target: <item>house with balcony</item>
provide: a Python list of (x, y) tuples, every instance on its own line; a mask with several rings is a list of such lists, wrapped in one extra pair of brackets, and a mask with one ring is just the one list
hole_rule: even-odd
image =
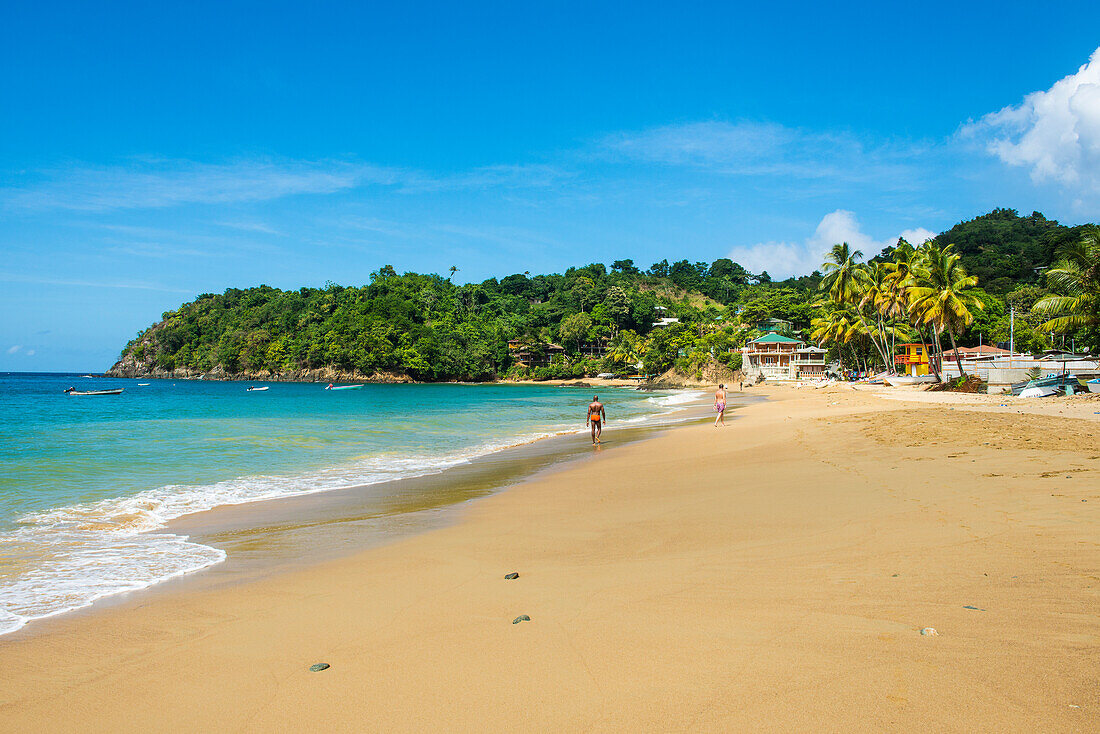
[(747, 343), (742, 349), (742, 370), (749, 376), (761, 375), (768, 379), (781, 380), (817, 379), (824, 377), (826, 350), (806, 343), (798, 339), (774, 333), (769, 333)]
[(510, 354), (515, 365), (529, 368), (548, 367), (554, 362), (556, 357), (560, 360), (564, 354), (564, 348), (554, 343), (530, 343), (517, 339), (513, 339), (508, 342)]
[(809, 345), (795, 350), (793, 364), (795, 375), (794, 379), (800, 380), (807, 379), (821, 379), (825, 377), (826, 365), (825, 361), (827, 350), (813, 345)]
[(929, 363), (930, 347), (922, 343), (907, 343), (896, 346), (901, 350), (895, 357), (895, 367), (898, 373), (914, 377), (928, 375), (930, 370)]

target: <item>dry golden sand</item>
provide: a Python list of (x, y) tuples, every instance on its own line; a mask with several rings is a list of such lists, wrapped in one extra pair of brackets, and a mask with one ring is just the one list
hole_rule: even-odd
[[(1100, 421), (882, 400), (873, 394), (768, 388), (774, 400), (744, 407), (724, 430), (698, 424), (613, 450), (470, 506), (458, 524), (346, 559), (229, 588), (141, 597), (118, 608), (40, 623), (39, 632), (0, 640), (0, 729), (7, 731), (748, 731), (1097, 731), (1100, 717)], [(319, 660), (333, 666), (322, 673), (307, 671)]]

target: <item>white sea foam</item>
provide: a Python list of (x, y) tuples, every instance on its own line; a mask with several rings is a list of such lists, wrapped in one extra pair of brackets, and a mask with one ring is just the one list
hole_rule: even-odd
[(0, 576), (0, 635), (17, 630), (29, 621), (85, 607), (103, 597), (144, 588), (221, 562), (227, 557), (223, 550), (188, 541), (188, 537), (160, 532), (172, 519), (217, 507), (299, 495), (433, 474), (492, 452), (547, 437), (558, 432), (545, 432), (483, 444), (468, 450), (437, 457), (379, 455), (318, 472), (293, 476), (253, 476), (198, 486), (169, 485), (131, 495), (26, 514), (17, 519), (17, 529), (0, 534), (0, 556), (13, 562), (14, 572)]
[[(17, 519), (17, 529), (0, 533), (0, 557), (10, 560), (9, 571), (0, 576), (0, 635), (22, 628), (27, 622), (89, 606), (100, 598), (148, 587), (216, 564), (227, 558), (223, 550), (189, 541), (185, 536), (161, 532), (172, 519), (218, 507), (339, 489), (438, 473), (483, 455), (550, 436), (587, 430), (573, 425), (560, 425), (549, 431), (485, 443), (470, 449), (439, 456), (376, 455), (318, 472), (289, 476), (251, 476), (204, 485), (168, 485), (130, 495), (27, 514)], [(641, 423), (661, 420), (700, 399), (703, 393), (689, 392), (649, 397), (650, 403), (670, 410), (620, 420), (624, 423)]]
[(649, 397), (648, 402), (664, 407), (679, 406), (684, 406), (701, 400), (706, 394), (700, 391), (685, 391), (664, 395)]

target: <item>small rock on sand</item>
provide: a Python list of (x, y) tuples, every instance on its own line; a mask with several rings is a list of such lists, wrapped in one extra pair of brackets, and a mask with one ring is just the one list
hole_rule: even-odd
[(528, 615), (524, 614), (514, 619), (512, 623), (517, 624), (523, 621), (532, 621)]
[(316, 663), (318, 664), (311, 665), (309, 669), (312, 672), (319, 672), (327, 669), (331, 666), (327, 663)]
[(930, 627), (926, 627), (921, 630), (920, 633), (923, 636), (935, 636), (939, 634), (935, 629)]
[(518, 572), (514, 572), (507, 574), (504, 578), (507, 580), (511, 580), (519, 578), (519, 576)]

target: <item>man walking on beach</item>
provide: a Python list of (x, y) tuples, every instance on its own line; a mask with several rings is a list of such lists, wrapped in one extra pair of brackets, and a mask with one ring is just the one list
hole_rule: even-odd
[(723, 384), (720, 384), (715, 394), (715, 409), (717, 413), (716, 419), (714, 424), (717, 428), (720, 424), (724, 427), (724, 412), (726, 405), (726, 392)]
[(606, 416), (603, 404), (599, 401), (598, 396), (593, 396), (593, 400), (588, 407), (587, 412), (586, 427), (590, 425), (593, 445), (599, 444), (602, 431), (602, 423)]

